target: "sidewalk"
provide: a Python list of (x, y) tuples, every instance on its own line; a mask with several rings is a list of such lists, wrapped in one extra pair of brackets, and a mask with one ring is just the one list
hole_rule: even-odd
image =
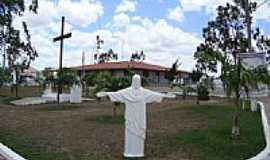
[(270, 126), (270, 97), (263, 97), (258, 99), (264, 104), (267, 117), (268, 121), (268, 125)]
[(270, 160), (270, 98), (269, 96), (267, 97), (262, 97), (257, 99), (261, 102), (258, 103), (263, 103), (264, 108), (261, 108), (262, 122), (262, 126), (263, 124), (264, 131), (266, 142), (266, 146), (263, 151), (262, 151), (256, 156), (248, 160)]

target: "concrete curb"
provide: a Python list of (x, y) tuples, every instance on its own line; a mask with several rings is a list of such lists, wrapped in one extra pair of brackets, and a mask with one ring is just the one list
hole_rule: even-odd
[(7, 160), (27, 160), (25, 159), (16, 153), (6, 146), (1, 143), (0, 144), (0, 154), (4, 156)]
[(266, 113), (264, 104), (263, 103), (259, 101), (258, 104), (260, 105), (261, 111), (261, 115), (263, 126), (264, 132), (266, 143), (266, 147), (257, 155), (256, 156), (249, 159), (247, 160), (269, 160), (270, 158), (270, 128), (268, 124), (268, 121)]

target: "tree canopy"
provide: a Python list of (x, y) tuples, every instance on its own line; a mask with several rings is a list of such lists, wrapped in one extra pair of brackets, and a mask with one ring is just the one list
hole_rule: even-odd
[[(22, 23), (23, 30), (25, 37), (25, 42), (20, 35), (20, 30), (16, 29), (13, 25), (13, 21), (15, 16), (22, 16), (26, 9), (25, 8), (25, 1), (23, 0), (2, 0), (0, 3), (0, 25), (1, 29), (0, 33), (0, 44), (1, 46), (6, 48), (6, 53), (3, 53), (7, 55), (8, 63), (9, 68), (14, 68), (23, 70), (29, 68), (31, 62), (35, 60), (35, 59), (38, 55), (31, 42), (31, 36), (28, 29), (27, 24), (24, 20)], [(29, 6), (28, 9), (33, 12), (37, 13), (38, 4), (38, 0), (32, 0), (32, 2)]]
[[(232, 91), (239, 96), (240, 87), (245, 87), (246, 82), (241, 82), (247, 80), (247, 73), (254, 74), (257, 70), (249, 71), (244, 69), (241, 65), (238, 60), (238, 55), (241, 53), (246, 53), (250, 51), (265, 53), (268, 53), (270, 50), (270, 42), (268, 38), (260, 33), (260, 29), (258, 28), (251, 30), (251, 37), (255, 43), (250, 48), (248, 44), (249, 39), (249, 35), (247, 32), (248, 22), (252, 22), (252, 13), (256, 12), (257, 6), (257, 2), (249, 2), (248, 5), (246, 0), (235, 0), (231, 3), (228, 3), (224, 6), (219, 6), (217, 9), (217, 16), (214, 20), (209, 22), (207, 26), (203, 30), (203, 34), (204, 42), (199, 45), (195, 54), (195, 57), (198, 65), (204, 73), (208, 73), (212, 72), (217, 73), (219, 63), (221, 66), (221, 79), (229, 91), (228, 93), (232, 93)], [(248, 12), (250, 16), (248, 20), (247, 15)], [(261, 81), (259, 80), (257, 83)]]
[(178, 70), (181, 65), (181, 61), (180, 63), (178, 58), (172, 65), (172, 66), (168, 72), (166, 72), (165, 78), (172, 82), (172, 81), (176, 79), (178, 74)]
[(139, 54), (138, 52), (132, 53), (130, 60), (131, 61), (144, 61), (146, 59), (146, 55), (145, 55), (144, 51), (141, 51)]
[[(240, 55), (241, 53), (254, 52), (268, 53), (270, 50), (270, 42), (268, 37), (262, 35), (259, 28), (253, 29), (251, 25), (253, 19), (252, 14), (257, 10), (257, 3), (246, 0), (234, 0), (230, 3), (228, 3), (224, 6), (219, 6), (217, 9), (217, 15), (215, 19), (209, 22), (207, 26), (203, 30), (203, 37), (204, 41), (198, 46), (194, 56), (197, 61), (197, 67), (205, 74), (218, 72), (218, 66), (221, 66), (221, 72), (219, 77), (222, 81), (228, 95), (233, 96), (238, 107), (233, 120), (232, 136), (237, 138), (240, 134), (240, 125), (239, 123), (240, 115), (237, 110), (240, 108), (240, 94), (242, 89), (244, 88), (248, 96), (249, 89), (252, 87), (256, 87), (259, 83), (269, 83), (269, 75), (266, 67), (262, 65), (252, 70), (246, 69), (242, 66)], [(256, 43), (251, 44), (252, 41)]]
[(95, 53), (94, 58), (97, 62), (98, 63), (103, 63), (108, 62), (112, 60), (118, 60), (118, 54), (116, 53), (111, 49), (109, 49), (108, 52), (105, 52), (100, 54), (96, 54)]
[(58, 82), (61, 81), (61, 84), (66, 85), (70, 87), (71, 86), (75, 83), (79, 83), (78, 77), (76, 71), (73, 70), (69, 68), (63, 68), (62, 73), (61, 72), (60, 76), (58, 72), (57, 80)]

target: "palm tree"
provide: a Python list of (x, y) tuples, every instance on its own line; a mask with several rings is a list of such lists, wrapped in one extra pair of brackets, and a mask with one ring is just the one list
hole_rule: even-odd
[[(92, 78), (92, 81), (94, 81), (90, 83), (95, 84), (96, 84), (94, 93), (95, 93), (96, 96), (96, 92), (97, 93), (101, 91), (114, 92), (127, 87), (130, 86), (131, 82), (131, 76), (122, 77), (118, 77), (114, 76), (109, 72), (101, 72), (97, 74)], [(119, 104), (121, 103), (114, 103), (113, 110), (113, 116), (115, 117), (117, 113), (117, 106), (121, 105)]]
[[(65, 85), (68, 89), (69, 88), (75, 83), (79, 83), (78, 77), (76, 72), (73, 70), (69, 68), (63, 68), (61, 75), (60, 77), (59, 74), (56, 80), (57, 81), (61, 81), (61, 84)], [(57, 84), (59, 84), (58, 82)]]

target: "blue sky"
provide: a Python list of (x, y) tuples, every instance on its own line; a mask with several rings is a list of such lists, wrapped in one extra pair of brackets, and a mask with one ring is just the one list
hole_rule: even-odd
[[(52, 43), (52, 38), (58, 35), (60, 30), (60, 22), (61, 16), (66, 16), (66, 32), (73, 32), (72, 38), (65, 41), (64, 56), (64, 65), (67, 66), (81, 65), (81, 55), (83, 51), (87, 54), (86, 63), (89, 64), (93, 63), (93, 51), (95, 47), (95, 38), (98, 33), (105, 42), (103, 49), (107, 50), (111, 48), (118, 53), (121, 60), (128, 60), (132, 52), (143, 50), (146, 54), (146, 61), (150, 63), (170, 66), (179, 57), (182, 62), (181, 68), (185, 70), (191, 70), (194, 66), (193, 54), (197, 46), (202, 40), (201, 36), (202, 28), (207, 25), (208, 21), (215, 17), (215, 9), (218, 5), (222, 5), (232, 0), (132, 0), (39, 0), (40, 5), (37, 16), (27, 12), (23, 17), (15, 19), (15, 24), (19, 29), (21, 20), (25, 20), (29, 25), (31, 32), (33, 44), (38, 51), (40, 56), (32, 65), (39, 69), (46, 67), (58, 67), (59, 43)], [(270, 11), (270, 7), (267, 3), (255, 13), (254, 26), (259, 26), (267, 35), (270, 31), (269, 25)], [(259, 3), (263, 0), (255, 0)]]

